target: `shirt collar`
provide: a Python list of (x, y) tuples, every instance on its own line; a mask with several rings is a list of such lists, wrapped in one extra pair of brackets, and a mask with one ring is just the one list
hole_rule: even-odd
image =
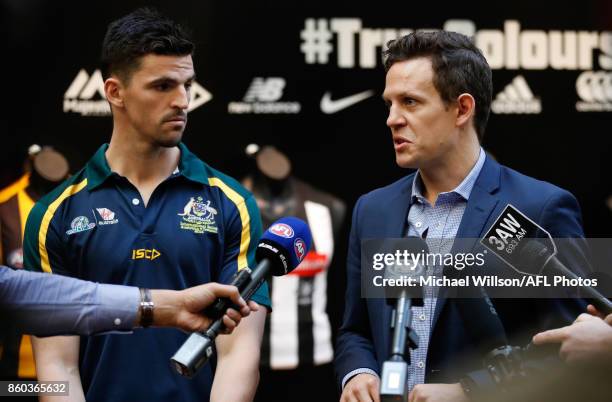
[(192, 153), (182, 142), (178, 144), (181, 154), (178, 166), (178, 173), (190, 180), (203, 184), (208, 185), (209, 179), (207, 172), (208, 168), (206, 164)]
[[(179, 143), (180, 157), (178, 167), (172, 174), (179, 174), (190, 180), (204, 184), (208, 184), (208, 177), (206, 165), (192, 153), (189, 150), (183, 143)], [(103, 144), (94, 155), (87, 164), (86, 169), (88, 182), (87, 189), (91, 191), (103, 184), (110, 176), (114, 174), (111, 170), (105, 157), (105, 153), (108, 148), (108, 144)]]
[(93, 190), (102, 184), (106, 179), (112, 175), (112, 172), (105, 157), (105, 153), (108, 148), (108, 144), (103, 144), (96, 152), (86, 165), (87, 183), (87, 188), (89, 191)]
[[(469, 200), (470, 195), (486, 159), (486, 154), (480, 146), (479, 156), (475, 164), (468, 174), (456, 188), (448, 192), (440, 193), (443, 194), (456, 194), (465, 200)], [(414, 178), (412, 188), (411, 202), (418, 200), (422, 201), (426, 199), (423, 195), (423, 184), (420, 175), (420, 171), (417, 171)]]

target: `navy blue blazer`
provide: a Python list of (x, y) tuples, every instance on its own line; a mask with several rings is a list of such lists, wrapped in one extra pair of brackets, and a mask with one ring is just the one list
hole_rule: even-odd
[[(360, 197), (354, 208), (347, 261), (347, 284), (345, 312), (336, 347), (335, 367), (340, 384), (345, 375), (358, 368), (369, 368), (380, 374), (382, 363), (388, 358), (391, 335), (390, 325), (392, 308), (382, 299), (361, 299), (361, 270), (360, 265), (361, 241), (365, 239), (403, 237), (407, 232), (407, 217), (414, 177), (413, 173), (388, 186), (377, 189)], [(531, 178), (499, 164), (488, 155), (469, 198), (456, 238), (481, 238), (506, 206), (510, 203), (549, 232), (555, 238), (583, 238), (580, 207), (572, 194), (549, 183)], [(455, 382), (469, 370), (480, 369), (484, 345), (488, 345), (488, 339), (479, 339), (470, 329), (480, 320), (489, 318), (467, 315), (458, 306), (460, 300), (448, 298), (441, 292), (438, 296), (426, 364), (426, 382)], [(563, 299), (497, 299), (493, 301), (507, 339), (511, 345), (525, 346), (534, 334), (541, 330), (567, 325), (585, 308), (581, 300)], [(584, 262), (572, 257), (560, 258), (578, 272)], [(504, 264), (497, 260), (494, 264)]]

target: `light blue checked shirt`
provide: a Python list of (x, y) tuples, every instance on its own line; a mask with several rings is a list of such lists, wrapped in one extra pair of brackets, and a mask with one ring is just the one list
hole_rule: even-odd
[[(434, 206), (423, 195), (422, 182), (418, 170), (413, 183), (411, 198), (411, 207), (407, 218), (408, 222), (408, 229), (407, 236), (416, 236), (423, 237), (426, 232), (426, 241), (431, 253), (445, 253), (450, 252), (468, 201), (474, 185), (480, 173), (486, 157), (484, 150), (480, 148), (479, 156), (474, 166), (461, 183), (453, 190), (439, 194)], [(408, 380), (410, 391), (417, 384), (424, 383), (426, 368), (426, 360), (436, 303), (438, 288), (424, 287), (424, 305), (420, 307), (413, 306), (411, 326), (419, 336), (419, 348), (410, 351), (410, 362)], [(366, 373), (377, 375), (374, 371), (367, 368), (359, 368), (348, 373), (343, 379), (342, 384), (343, 389), (348, 380), (357, 374)], [(433, 270), (434, 275), (439, 276), (442, 272), (443, 266), (427, 268)]]
[[(438, 195), (435, 205), (431, 205), (423, 195), (423, 185), (418, 171), (413, 182), (411, 200), (411, 206), (408, 216), (408, 236), (425, 237), (430, 253), (446, 253), (450, 252), (472, 190), (484, 163), (486, 155), (481, 147), (477, 162), (461, 183), (453, 190)], [(423, 287), (423, 306), (413, 306), (411, 327), (415, 330), (419, 338), (419, 347), (410, 352), (411, 363), (409, 367), (408, 378), (408, 383), (410, 391), (417, 384), (424, 384), (426, 369), (426, 360), (437, 299), (438, 288), (432, 287)], [(443, 266), (428, 267), (428, 271), (433, 270), (433, 274), (439, 277), (442, 273)]]

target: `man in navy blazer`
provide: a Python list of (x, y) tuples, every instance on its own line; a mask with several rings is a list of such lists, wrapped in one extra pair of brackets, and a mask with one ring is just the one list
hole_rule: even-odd
[[(342, 391), (341, 401), (379, 401), (379, 377), (382, 364), (388, 357), (391, 338), (391, 308), (383, 300), (361, 298), (361, 240), (375, 238), (396, 238), (408, 235), (442, 238), (481, 238), (506, 206), (511, 204), (557, 238), (583, 238), (580, 209), (576, 200), (570, 193), (551, 184), (528, 177), (501, 165), (485, 154), (480, 145), (488, 118), (492, 94), (491, 70), (482, 54), (466, 36), (439, 30), (435, 32), (417, 32), (391, 42), (384, 54), (386, 81), (383, 97), (389, 109), (387, 124), (391, 130), (397, 163), (400, 167), (419, 169), (389, 186), (377, 189), (361, 197), (354, 208), (347, 265), (346, 309), (337, 344), (335, 364)], [(501, 299), (486, 307), (487, 315), (481, 314), (483, 299), (450, 299), (442, 291), (425, 301), (424, 307), (413, 307), (413, 326), (421, 340), (419, 348), (412, 352), (409, 376), (410, 401), (460, 401), (468, 399), (458, 381), (465, 370), (480, 368), (480, 360), (491, 346), (491, 338), (506, 339), (512, 345), (525, 345), (536, 332), (569, 324), (580, 311), (581, 305), (578, 301), (551, 299)], [(504, 264), (488, 258), (487, 269)], [(571, 267), (581, 263), (569, 257), (564, 259)], [(476, 359), (463, 359), (468, 354)]]

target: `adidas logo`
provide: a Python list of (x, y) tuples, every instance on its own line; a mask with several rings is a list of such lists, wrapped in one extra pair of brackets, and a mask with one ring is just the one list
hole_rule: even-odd
[[(110, 107), (105, 97), (104, 88), (104, 82), (100, 70), (96, 69), (91, 76), (82, 68), (76, 76), (64, 94), (63, 109), (64, 113), (77, 113), (83, 116), (106, 116), (111, 114)], [(191, 87), (190, 93), (191, 97), (188, 111), (194, 110), (212, 99), (212, 94), (196, 82), (194, 82)]]
[(541, 102), (539, 98), (535, 98), (524, 77), (520, 74), (497, 95), (491, 106), (492, 111), (497, 114), (539, 114), (542, 110)]
[(580, 112), (595, 112), (612, 111), (612, 72), (604, 71), (585, 71), (577, 78), (576, 85), (577, 93), (581, 100), (576, 103), (576, 110)]
[(284, 89), (286, 85), (286, 79), (279, 77), (255, 77), (251, 83), (243, 98), (242, 102), (229, 102), (227, 111), (231, 114), (248, 114), (252, 113), (261, 114), (292, 114), (299, 113), (301, 106), (299, 102), (277, 102), (282, 98)]

